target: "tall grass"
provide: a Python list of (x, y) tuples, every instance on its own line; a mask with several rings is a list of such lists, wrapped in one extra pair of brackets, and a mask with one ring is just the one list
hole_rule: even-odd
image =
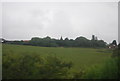
[[(111, 53), (109, 50), (105, 49), (84, 48), (63, 48), (45, 47), (25, 46), (21, 45), (15, 45), (3, 44), (3, 78), (9, 78), (14, 75), (18, 75), (20, 76), (16, 76), (16, 78), (43, 78), (43, 77), (39, 77), (39, 76), (43, 76), (43, 73), (45, 78), (46, 77), (46, 73), (51, 75), (52, 76), (47, 78), (73, 78), (73, 76), (76, 80), (76, 78), (90, 79), (109, 78), (111, 75), (111, 78), (116, 78), (117, 74), (116, 75), (117, 69), (117, 63), (113, 62), (116, 60), (110, 59)], [(55, 76), (50, 74), (48, 71), (52, 71), (54, 72), (56, 67), (55, 68), (54, 66), (52, 70), (49, 69), (51, 65), (48, 68), (48, 64), (45, 64), (48, 62), (51, 64), (54, 64), (55, 62), (55, 67), (56, 65), (56, 61), (52, 59), (49, 59), (49, 61), (45, 61), (48, 60), (47, 56), (54, 56), (54, 55), (58, 58), (60, 58), (62, 62), (64, 61), (68, 63), (66, 64), (63, 63), (62, 66), (64, 65), (63, 69), (64, 70), (59, 69), (56, 70), (58, 71), (60, 70), (60, 73), (66, 74), (65, 73), (64, 71), (66, 71), (68, 72), (67, 77), (60, 74), (53, 73), (54, 74), (60, 76), (55, 77)], [(39, 61), (35, 61), (36, 57), (37, 59), (40, 54), (40, 59), (46, 58), (47, 59), (42, 61), (45, 63), (44, 64), (40, 64), (42, 63)], [(31, 76), (28, 77), (28, 73), (27, 75), (24, 71), (26, 68), (26, 70), (30, 69), (29, 71)], [(25, 69), (19, 64), (23, 64), (25, 63), (29, 66), (24, 65)], [(70, 70), (69, 67), (71, 67), (71, 63), (68, 62), (72, 62), (73, 64), (72, 68)], [(73, 73), (76, 72), (78, 72), (75, 77), (74, 77)], [(91, 66), (95, 64), (98, 64), (92, 67)], [(109, 60), (105, 63), (103, 63), (107, 60)], [(110, 72), (110, 70), (113, 70), (113, 72)], [(65, 68), (67, 65), (68, 69)], [(35, 69), (33, 69), (31, 70), (31, 67)], [(20, 73), (19, 71), (18, 67), (19, 69), (20, 67)], [(44, 65), (42, 66), (38, 66), (40, 65)], [(80, 70), (80, 74), (78, 71)], [(36, 76), (34, 77), (32, 76), (35, 75)], [(12, 77), (14, 79), (15, 77)], [(61, 61), (60, 64), (61, 66)], [(42, 70), (42, 75), (41, 73)], [(68, 73), (70, 72), (71, 74)], [(30, 73), (33, 73), (33, 75), (32, 74)], [(38, 56), (36, 56), (37, 54)], [(36, 68), (37, 66), (37, 70)], [(23, 75), (24, 73), (24, 77)], [(104, 75), (105, 73), (105, 77)], [(23, 62), (24, 61), (26, 62)], [(38, 68), (39, 67), (39, 70)], [(110, 68), (111, 67), (113, 68)], [(113, 76), (114, 75), (116, 76)]]
[(119, 59), (117, 58), (111, 58), (104, 63), (100, 65), (95, 65), (90, 68), (87, 69), (85, 73), (82, 77), (82, 78), (89, 79), (118, 79), (119, 75), (118, 77), (118, 70), (119, 72), (118, 67), (118, 63)]
[(102, 49), (86, 48), (61, 48), (57, 47), (59, 48), (51, 47), (43, 47), (29, 46), (19, 45), (3, 44), (3, 57), (6, 53), (8, 55), (9, 53), (12, 57), (14, 53), (16, 56), (15, 58), (19, 58), (17, 56), (27, 54), (31, 55), (34, 54), (38, 54), (42, 56), (42, 57), (46, 57), (50, 55), (54, 55), (59, 58), (67, 62), (71, 62), (72, 61), (74, 65), (73, 66), (71, 70), (73, 72), (78, 72), (78, 71), (81, 67), (82, 69), (85, 68), (89, 68), (90, 66), (99, 63), (97, 64), (102, 64), (107, 59), (111, 56), (111, 52), (109, 53), (106, 49)]

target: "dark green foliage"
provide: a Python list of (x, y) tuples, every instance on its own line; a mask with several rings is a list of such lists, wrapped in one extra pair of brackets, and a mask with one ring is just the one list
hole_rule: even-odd
[(90, 47), (90, 44), (89, 40), (84, 37), (77, 37), (74, 42), (75, 46), (78, 47)]
[(94, 47), (106, 47), (106, 42), (105, 42), (102, 40), (95, 40), (97, 41), (92, 41), (93, 48)]
[(118, 73), (119, 69), (118, 71), (118, 60), (120, 59), (116, 58), (112, 59), (114, 58), (112, 58), (110, 59), (103, 64), (94, 66), (89, 68), (90, 69), (86, 70), (84, 75), (82, 75), (82, 77), (79, 78), (92, 79), (118, 79), (119, 78)]
[(118, 45), (118, 49), (120, 50), (120, 42)]
[(81, 79), (118, 79), (120, 74), (120, 69), (119, 71), (120, 63), (119, 65), (120, 59), (119, 54), (120, 56), (120, 50), (118, 45), (118, 48), (113, 50), (113, 55), (111, 56), (115, 58), (111, 58), (108, 60), (106, 60), (106, 62), (102, 64), (98, 64), (91, 67), (86, 70), (81, 70), (77, 73), (74, 74), (74, 78)]
[(116, 46), (117, 44), (116, 40), (113, 40), (112, 44)]
[(42, 38), (37, 38), (39, 37), (32, 38), (29, 42), (29, 44), (35, 46), (39, 46), (52, 47), (57, 47), (59, 45), (56, 44), (56, 40), (55, 39), (51, 39), (51, 38), (47, 36), (48, 37)]
[(94, 48), (98, 47), (96, 48), (102, 47), (106, 47), (106, 42), (105, 42), (102, 40), (98, 40), (96, 39), (98, 38), (93, 35), (91, 40), (90, 40), (86, 38), (81, 36), (82, 37), (77, 37), (75, 40), (71, 39), (70, 40), (67, 38), (66, 38), (63, 40), (62, 36), (59, 40), (55, 39), (52, 39), (48, 36), (44, 38), (33, 37), (30, 41), (26, 42), (22, 41), (9, 41), (5, 43), (9, 43), (12, 44), (27, 45), (37, 46), (50, 47), (90, 47)]
[(59, 78), (57, 79), (67, 78), (68, 70), (70, 69), (71, 65), (71, 63), (63, 62), (59, 59), (58, 58), (53, 56), (49, 56), (45, 58), (43, 58), (37, 54), (25, 54), (19, 55), (19, 56), (13, 53), (12, 55), (8, 54), (4, 54), (3, 57), (3, 63), (2, 68), (3, 66), (3, 79), (55, 79)]
[(85, 71), (84, 70), (80, 68), (78, 72), (73, 73), (73, 79), (84, 79), (82, 77), (85, 73)]
[(120, 57), (120, 43), (117, 48), (113, 49), (112, 57)]

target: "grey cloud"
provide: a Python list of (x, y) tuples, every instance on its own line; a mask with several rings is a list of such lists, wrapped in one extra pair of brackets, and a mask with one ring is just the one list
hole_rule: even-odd
[(3, 37), (7, 39), (29, 39), (34, 36), (44, 37), (46, 36), (50, 36), (56, 38), (60, 38), (60, 36), (72, 38), (75, 38), (82, 35), (90, 39), (92, 34), (97, 35), (99, 39), (102, 39), (106, 41), (106, 42), (110, 42), (115, 39), (118, 40), (118, 13), (117, 8), (118, 10), (117, 3), (111, 3), (107, 2), (101, 3), (89, 2), (83, 3), (78, 2), (74, 2), (68, 3), (70, 2), (58, 3), (52, 3), (54, 2), (48, 3), (44, 3), (40, 2), (42, 3), (4, 3), (3, 6)]

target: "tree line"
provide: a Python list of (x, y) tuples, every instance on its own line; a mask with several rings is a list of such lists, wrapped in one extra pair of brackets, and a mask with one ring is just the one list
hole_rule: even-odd
[(62, 37), (59, 39), (55, 39), (48, 36), (43, 38), (35, 37), (31, 38), (31, 40), (27, 41), (22, 41), (24, 40), (18, 41), (6, 41), (5, 39), (4, 43), (12, 44), (27, 45), (37, 46), (50, 47), (106, 47), (106, 45), (107, 43), (102, 40), (98, 40), (96, 36), (95, 38), (95, 35), (92, 35), (92, 39), (90, 40), (82, 36), (78, 37), (77, 38), (73, 40), (74, 39), (65, 38), (64, 40)]

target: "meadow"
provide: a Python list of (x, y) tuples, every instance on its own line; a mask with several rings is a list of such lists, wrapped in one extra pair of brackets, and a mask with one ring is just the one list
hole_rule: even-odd
[[(71, 62), (73, 63), (73, 66), (70, 71), (74, 72), (78, 72), (81, 69), (85, 69), (97, 64), (101, 64), (103, 63), (111, 57), (112, 52), (110, 50), (102, 48), (74, 48), (70, 47), (72, 48), (68, 47), (70, 48), (60, 47), (43, 47), (31, 46), (19, 45), (3, 44), (2, 46), (3, 50), (2, 48), (3, 52), (3, 56), (5, 54), (9, 54), (11, 56), (14, 54), (19, 55), (26, 54), (35, 55), (33, 54), (38, 54), (42, 57), (51, 56), (55, 56), (61, 59), (62, 61)], [(5, 59), (4, 57), (3, 59)], [(34, 60), (33, 58), (32, 60)]]

